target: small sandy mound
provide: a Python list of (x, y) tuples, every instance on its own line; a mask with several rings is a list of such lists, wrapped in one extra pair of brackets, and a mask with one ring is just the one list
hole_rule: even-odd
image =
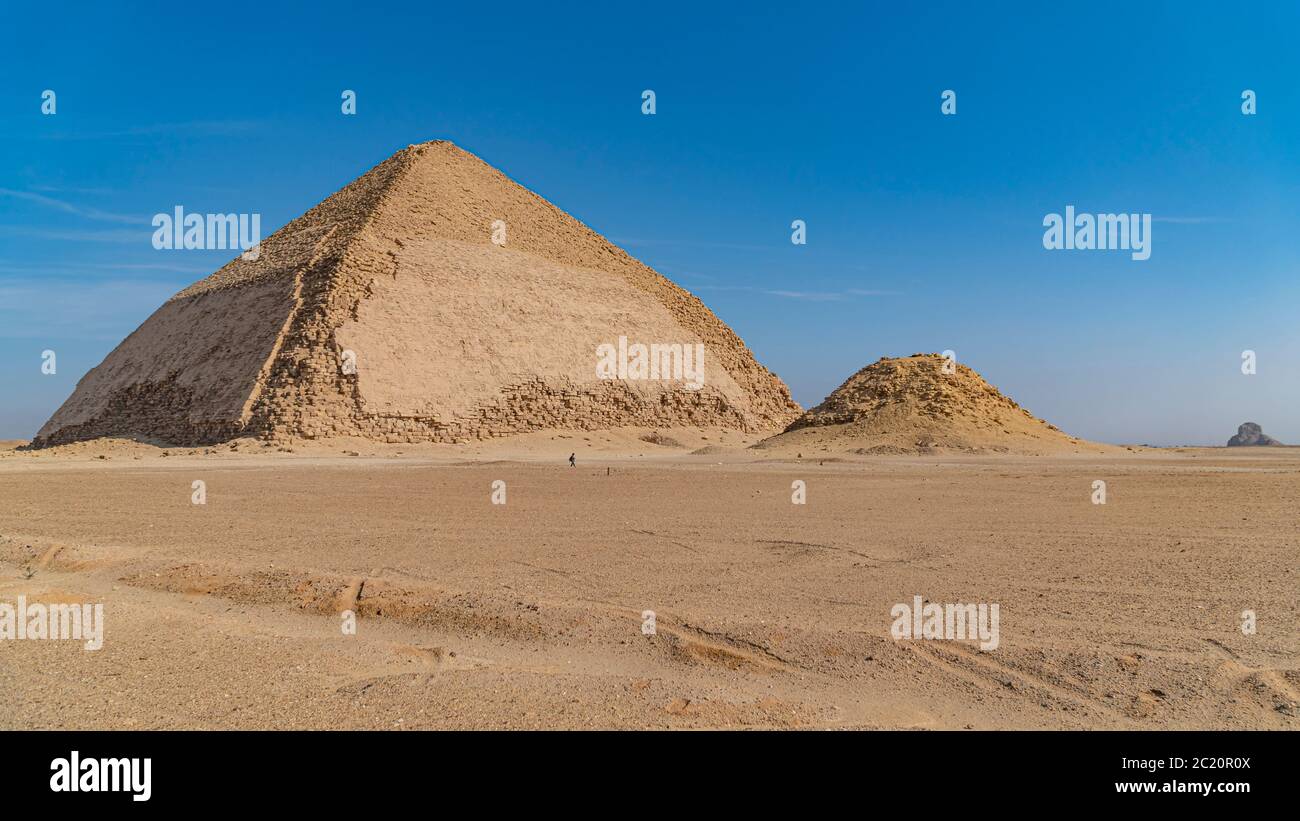
[(679, 441), (656, 430), (644, 435), (640, 437), (641, 441), (665, 447), (676, 448), (684, 448), (685, 446)]
[(916, 454), (950, 452), (991, 453), (1023, 453), (1102, 452), (1106, 447), (1072, 437), (1020, 407), (967, 366), (957, 364), (951, 374), (944, 371), (945, 359), (938, 354), (916, 354), (905, 358), (883, 358), (856, 373), (816, 407), (804, 413), (782, 433), (758, 443), (755, 448), (807, 453), (840, 452), (861, 455)]
[(731, 455), (739, 452), (736, 448), (713, 444), (702, 447), (692, 451), (691, 455), (709, 456), (716, 455)]

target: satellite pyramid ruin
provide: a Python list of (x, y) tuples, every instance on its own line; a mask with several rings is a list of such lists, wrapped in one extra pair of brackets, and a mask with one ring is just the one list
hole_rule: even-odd
[[(458, 442), (536, 430), (692, 426), (756, 431), (784, 427), (799, 411), (784, 383), (757, 362), (738, 336), (694, 297), (545, 200), (448, 141), (408, 146), (263, 241), (256, 261), (240, 257), (172, 297), (86, 376), (33, 440), (36, 447), (104, 436), (140, 437), (177, 444), (207, 444), (250, 434), (270, 439), (354, 436), (392, 442)], [(597, 352), (656, 345), (654, 363), (674, 345), (704, 352), (701, 378), (693, 385), (673, 373), (666, 358), (658, 379), (599, 373)], [(634, 363), (629, 376), (646, 376)]]
[(997, 390), (972, 369), (936, 354), (915, 354), (909, 357), (883, 358), (857, 372), (819, 404), (793, 421), (783, 433), (760, 442), (756, 447), (818, 453), (831, 450), (863, 454), (886, 453), (920, 453), (937, 451), (1044, 453), (1099, 447), (1068, 435), (1037, 417)]

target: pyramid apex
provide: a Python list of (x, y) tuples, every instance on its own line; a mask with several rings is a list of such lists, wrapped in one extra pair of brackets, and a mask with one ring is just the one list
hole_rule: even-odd
[(445, 157), (452, 156), (482, 160), (470, 151), (458, 145), (454, 141), (447, 139), (433, 139), (411, 144), (395, 153), (391, 158), (406, 157), (410, 158), (423, 157)]
[(406, 151), (416, 151), (431, 147), (444, 147), (464, 152), (465, 150), (455, 144), (452, 140), (444, 139), (434, 139), (408, 145)]

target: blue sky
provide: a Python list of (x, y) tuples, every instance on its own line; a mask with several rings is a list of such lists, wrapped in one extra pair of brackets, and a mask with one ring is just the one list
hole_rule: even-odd
[[(181, 203), (190, 211), (260, 213), (265, 236), (398, 149), (427, 139), (451, 139), (585, 222), (703, 299), (809, 407), (879, 356), (949, 349), (1026, 407), (1074, 434), (1111, 442), (1222, 444), (1247, 419), (1283, 441), (1300, 443), (1300, 229), (1300, 62), (1294, 40), (1300, 18), (1296, 4), (1094, 3), (1083, 6), (855, 3), (808, 9), (789, 4), (747, 4), (743, 13), (686, 4), (428, 6), (318, 3), (298, 12), (234, 2), (181, 13), (174, 4), (126, 4), (64, 12), (54, 3), (7, 9), (0, 51), (0, 438), (29, 438), (85, 373), (171, 294), (224, 264), (229, 252), (153, 250), (149, 219)], [(1154, 219), (1151, 259), (1138, 263), (1122, 252), (1046, 251), (1041, 220), (1070, 204), (1084, 212), (1150, 212)], [(340, 114), (342, 89), (358, 92), (357, 116)], [(808, 245), (789, 242), (793, 219), (808, 223)], [(1242, 89), (1258, 93), (1258, 114), (1241, 114)], [(957, 115), (939, 113), (944, 89), (957, 91)], [(40, 114), (44, 89), (57, 92), (57, 115)], [(644, 88), (658, 95), (655, 116), (640, 114)], [(40, 373), (45, 349), (58, 353), (58, 374)], [(1257, 351), (1258, 374), (1239, 371), (1245, 349)]]

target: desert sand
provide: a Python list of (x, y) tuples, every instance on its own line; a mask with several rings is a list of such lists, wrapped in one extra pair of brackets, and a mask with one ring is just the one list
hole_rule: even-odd
[[(1087, 443), (1034, 416), (966, 366), (933, 354), (879, 359), (804, 414), (783, 384), (705, 304), (534, 193), (449, 142), (405, 148), (266, 239), (255, 261), (239, 258), (172, 297), (85, 377), (29, 445), (0, 447), (0, 603), (103, 604), (103, 647), (67, 640), (0, 640), (0, 726), (22, 728), (1295, 728), (1300, 718), (1296, 511), (1300, 450), (1285, 448), (1155, 449)], [(930, 604), (999, 610), (998, 638), (899, 636), (893, 610)], [(703, 381), (603, 371), (599, 350), (616, 342), (704, 351)]]
[[(1296, 508), (1299, 449), (1127, 449), (1039, 456), (976, 454), (786, 456), (750, 446), (764, 437), (720, 429), (642, 429), (545, 432), (468, 445), (395, 445), (363, 441), (265, 443), (246, 439), (206, 450), (103, 440), (33, 451), (0, 450), (0, 601), (104, 602), (105, 646), (93, 652), (72, 641), (0, 641), (0, 725), (15, 728), (1294, 728), (1300, 723)], [(894, 641), (889, 609), (919, 595), (936, 602), (995, 602), (1001, 606), (1001, 644), (990, 653), (967, 641)], [(1241, 611), (1257, 612), (1258, 633), (1242, 634)], [(1092, 504), (1092, 482), (1107, 481), (1107, 504)], [(339, 612), (356, 613), (356, 635), (343, 635)], [(193, 481), (206, 482), (206, 505), (192, 504)], [(806, 505), (791, 504), (795, 480), (806, 482)], [(506, 505), (490, 501), (496, 480), (507, 483)], [(642, 632), (646, 610), (656, 613), (654, 635)]]

